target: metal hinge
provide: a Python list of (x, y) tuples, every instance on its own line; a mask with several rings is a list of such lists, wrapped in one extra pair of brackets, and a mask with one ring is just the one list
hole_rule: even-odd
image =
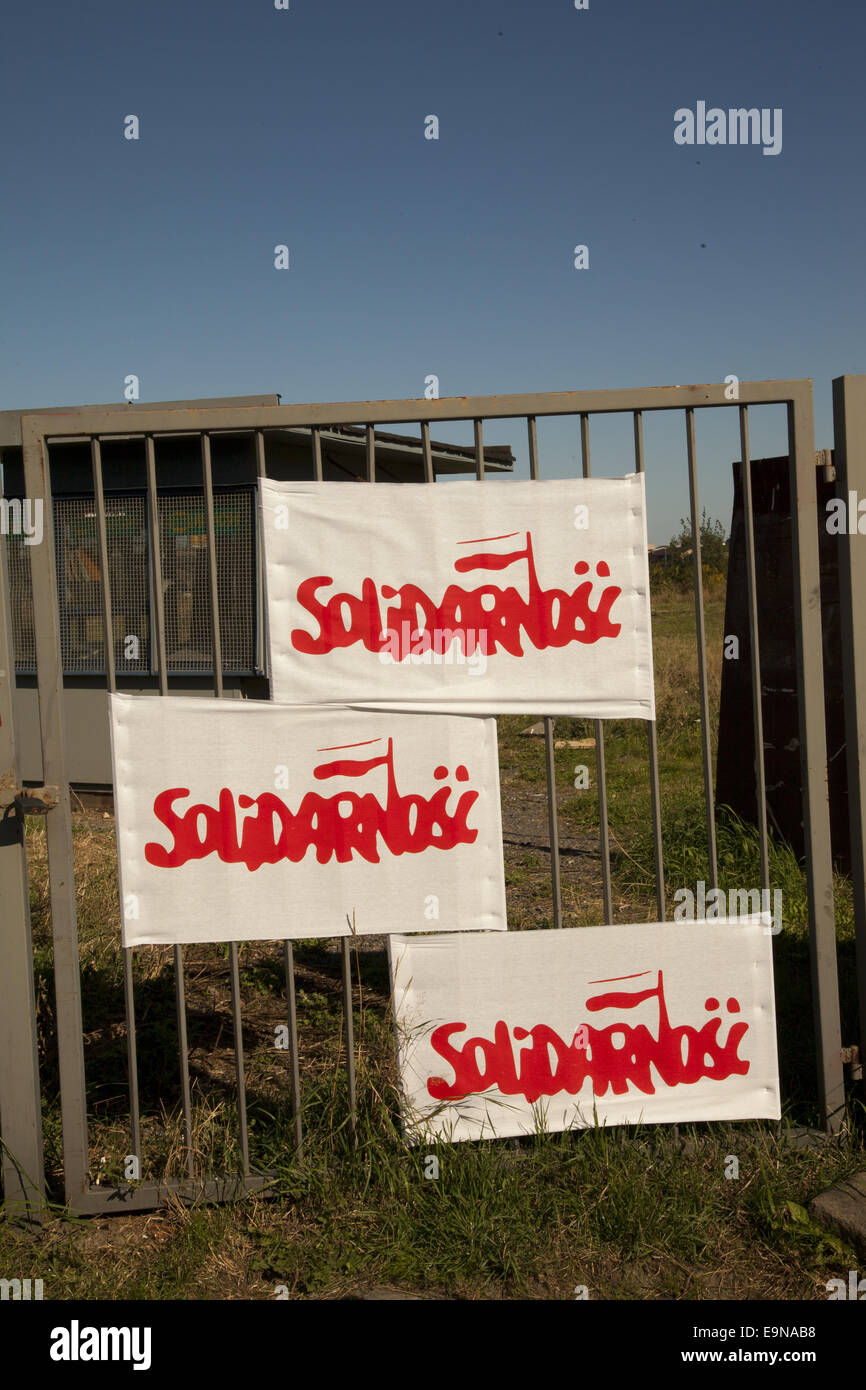
[[(45, 810), (53, 809), (61, 800), (60, 787), (47, 785), (24, 787), (14, 776), (11, 770), (0, 777), (0, 809), (4, 808), (20, 797), (38, 800)], [(42, 809), (34, 811), (28, 810), (27, 814), (43, 814)]]
[(20, 792), (7, 804), (0, 823), (0, 847), (24, 843), (25, 821), (26, 815), (45, 815), (54, 807), (39, 798)]
[(824, 481), (829, 483), (835, 480), (836, 476), (836, 469), (833, 460), (833, 451), (830, 449), (816, 450), (816, 466), (823, 468)]
[(841, 1059), (844, 1065), (851, 1065), (851, 1080), (861, 1080), (863, 1075), (863, 1070), (859, 1054), (859, 1047), (856, 1045), (841, 1048)]

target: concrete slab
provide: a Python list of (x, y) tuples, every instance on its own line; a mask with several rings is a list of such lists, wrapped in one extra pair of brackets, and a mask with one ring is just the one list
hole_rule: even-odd
[(812, 1200), (809, 1205), (809, 1212), (818, 1223), (833, 1231), (849, 1243), (860, 1256), (866, 1258), (866, 1171), (862, 1171), (835, 1184), (829, 1189)]

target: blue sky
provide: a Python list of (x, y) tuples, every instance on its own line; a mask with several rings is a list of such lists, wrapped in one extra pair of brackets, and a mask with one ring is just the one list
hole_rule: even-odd
[[(3, 204), (0, 244), (3, 325), (0, 409), (122, 400), (126, 374), (138, 374), (142, 401), (279, 391), (286, 402), (421, 397), (427, 374), (438, 374), (441, 396), (618, 387), (809, 377), (816, 383), (816, 446), (832, 445), (831, 379), (864, 371), (864, 9), (850, 0), (731, 0), (722, 7), (686, 0), (592, 0), (579, 12), (571, 0), (411, 3), (296, 0), (279, 12), (270, 0), (132, 4), (96, 2), (8, 8), (3, 19), (4, 76), (0, 98)], [(783, 109), (782, 150), (769, 157), (757, 146), (678, 146), (673, 112), (701, 101), (711, 106)], [(688, 509), (682, 415), (646, 419), (650, 540), (666, 541)], [(738, 422), (734, 411), (698, 418), (701, 502), (728, 527)], [(616, 475), (632, 468), (630, 419), (593, 424), (593, 471)], [(540, 432), (542, 474), (562, 477), (578, 466), (577, 428), (547, 425)], [(783, 411), (752, 411), (753, 455), (785, 451)], [(524, 427), (516, 422), (489, 422), (485, 442), (511, 444), (525, 469)], [(140, 117), (140, 140), (123, 139), (124, 116)], [(589, 270), (574, 270), (573, 246), (589, 246)], [(290, 270), (274, 269), (274, 246), (289, 246)], [(470, 424), (433, 433), (471, 442)], [(439, 140), (423, 138), (428, 114), (439, 116)]]

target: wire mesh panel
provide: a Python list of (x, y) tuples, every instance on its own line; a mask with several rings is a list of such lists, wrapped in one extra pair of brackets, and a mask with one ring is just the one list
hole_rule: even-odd
[[(210, 613), (206, 506), (202, 496), (159, 496), (158, 501), (163, 592), (166, 626), (166, 653), (169, 672), (211, 673), (213, 669)], [(215, 495), (214, 522), (222, 668), (224, 673), (250, 673), (256, 668), (256, 557), (252, 496), (248, 490)]]
[(36, 668), (36, 654), (33, 609), (31, 601), (30, 560), (30, 547), (25, 544), (24, 535), (12, 531), (6, 538), (10, 595), (12, 648), (15, 656), (16, 671), (22, 673), (33, 672)]
[[(55, 533), (63, 668), (66, 673), (92, 673), (106, 670), (101, 580), (98, 550), (96, 510), (93, 498), (58, 499), (55, 508)], [(106, 533), (116, 668), (126, 672), (149, 672), (150, 666), (147, 542), (144, 503), (140, 497), (109, 500), (106, 507)]]
[[(174, 673), (210, 673), (213, 669), (209, 609), (205, 506), (201, 496), (190, 494), (158, 498), (168, 669)], [(102, 674), (106, 670), (101, 574), (94, 498), (60, 498), (53, 503), (62, 663), (64, 674)], [(115, 667), (119, 675), (154, 673), (147, 510), (143, 496), (106, 498), (106, 543), (111, 599)], [(215, 534), (223, 665), (226, 674), (252, 674), (257, 668), (257, 604), (255, 518), (251, 491), (235, 491), (215, 497)], [(13, 533), (8, 538), (13, 643), (17, 673), (26, 674), (37, 670), (30, 569), (30, 550), (22, 535)]]

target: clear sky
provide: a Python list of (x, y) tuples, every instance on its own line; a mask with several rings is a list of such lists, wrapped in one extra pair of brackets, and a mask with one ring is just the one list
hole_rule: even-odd
[[(294, 1), (283, 11), (270, 0), (51, 3), (4, 9), (0, 92), (2, 347), (0, 409), (122, 400), (126, 375), (139, 376), (141, 401), (279, 391), (284, 402), (421, 397), (428, 374), (438, 375), (441, 396), (712, 382), (812, 377), (816, 394), (816, 445), (832, 446), (831, 379), (864, 371), (864, 65), (866, 12), (859, 0), (700, 0), (593, 0), (581, 11), (572, 0)], [(651, 541), (667, 540), (688, 508), (682, 415), (646, 419)], [(783, 110), (781, 152), (765, 156), (760, 145), (677, 145), (674, 112), (698, 104)], [(730, 527), (730, 461), (738, 456), (736, 411), (698, 417), (701, 503)], [(632, 469), (631, 421), (593, 426), (593, 471), (615, 475)], [(550, 426), (540, 432), (542, 474), (561, 477), (578, 466), (578, 432)], [(785, 452), (783, 412), (752, 412), (752, 455)], [(524, 426), (506, 421), (486, 425), (485, 442), (511, 444), (525, 471)], [(433, 435), (472, 442), (470, 424)], [(589, 269), (574, 269), (576, 244), (589, 246)], [(139, 140), (123, 138), (127, 115), (140, 118)], [(289, 270), (273, 267), (277, 244), (289, 247)], [(426, 116), (439, 117), (439, 140), (424, 139)]]

